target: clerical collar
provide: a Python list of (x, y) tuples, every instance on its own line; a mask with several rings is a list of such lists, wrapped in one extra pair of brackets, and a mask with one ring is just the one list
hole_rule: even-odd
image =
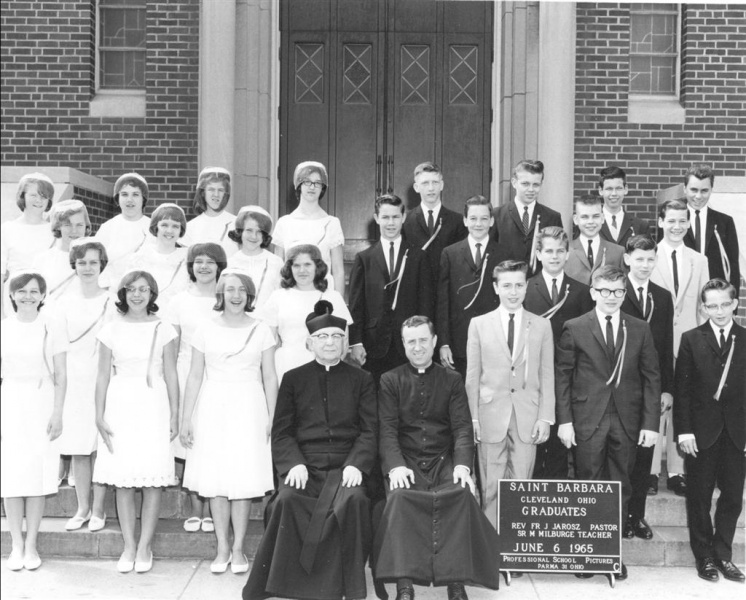
[(327, 371), (329, 371), (331, 367), (335, 367), (336, 366), (341, 362), (341, 359), (339, 359), (334, 363), (330, 365), (325, 364), (319, 361), (318, 358), (315, 358), (316, 363)]
[(416, 367), (409, 363), (408, 362), (408, 366), (411, 372), (418, 375), (428, 374), (434, 367), (435, 363), (431, 362), (429, 366), (425, 367)]

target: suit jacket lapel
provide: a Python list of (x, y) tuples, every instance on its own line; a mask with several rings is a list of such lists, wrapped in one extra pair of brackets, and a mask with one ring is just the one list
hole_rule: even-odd
[(531, 319), (526, 311), (523, 312), (523, 321), (520, 328), (516, 328), (514, 343), (515, 351), (513, 354), (512, 364), (515, 368), (522, 363), (523, 359), (525, 345), (528, 343), (527, 337), (530, 326)]
[(657, 263), (655, 268), (659, 270), (666, 288), (671, 294), (675, 306), (677, 304), (677, 300), (676, 296), (673, 292), (674, 288), (672, 274), (669, 263), (669, 258), (661, 253), (659, 254)]
[(553, 306), (552, 301), (543, 276), (536, 278), (534, 283), (536, 290), (540, 297), (544, 300), (546, 304), (549, 308)]
[(522, 215), (518, 215), (518, 211), (514, 201), (511, 201), (509, 205), (509, 213), (514, 223), (520, 232), (525, 235), (525, 231), (523, 225), (522, 219)]
[(599, 344), (603, 352), (609, 360), (614, 360), (609, 355), (608, 349), (606, 345), (605, 336), (604, 332), (601, 330), (601, 326), (597, 317), (595, 310), (589, 314), (590, 323), (590, 327), (592, 334), (595, 338)]
[(693, 276), (693, 268), (690, 252), (695, 252), (690, 249), (685, 249), (686, 247), (682, 245), (681, 256), (682, 257), (681, 264), (681, 271), (679, 274), (679, 295), (677, 298), (677, 302), (685, 296), (685, 292)]
[(622, 239), (626, 234), (628, 230), (632, 228), (632, 216), (625, 211), (621, 226), (620, 225), (618, 240)]
[[(614, 237), (605, 219), (604, 220), (604, 221), (601, 228), (600, 234), (602, 238), (610, 240), (614, 240)], [(621, 236), (621, 229), (620, 231), (620, 238)]]
[[(708, 212), (708, 217), (705, 232), (704, 249), (706, 253), (714, 233), (716, 223), (715, 222), (715, 216), (710, 208)], [(698, 251), (700, 249), (695, 249)]]
[[(476, 270), (476, 265), (474, 261), (474, 257), (472, 255), (470, 246), (467, 240), (464, 240), (462, 248), (460, 254), (462, 259), (471, 270), (474, 271)], [(485, 250), (484, 250), (482, 256), (484, 261)]]
[(644, 312), (642, 307), (639, 302), (637, 290), (633, 286), (630, 280), (627, 278), (627, 294), (630, 299), (630, 301), (638, 312), (639, 318), (644, 318)]
[(593, 267), (589, 263), (588, 259), (587, 254), (581, 243), (579, 237), (572, 241), (572, 249), (576, 254), (583, 265), (590, 269)]
[(717, 339), (713, 330), (708, 320), (703, 326), (705, 328), (702, 332), (707, 344), (708, 344), (714, 353), (717, 358), (720, 359), (722, 354), (718, 339)]
[(388, 251), (384, 249), (383, 243), (380, 240), (378, 243), (378, 248), (374, 249), (373, 256), (374, 263), (381, 273), (382, 277), (387, 283), (390, 281), (390, 277), (388, 268), (384, 252)]
[(495, 328), (495, 337), (497, 342), (504, 354), (508, 359), (512, 364), (511, 353), (507, 343), (507, 332), (503, 329), (501, 320), (498, 311), (494, 311), (492, 320)]

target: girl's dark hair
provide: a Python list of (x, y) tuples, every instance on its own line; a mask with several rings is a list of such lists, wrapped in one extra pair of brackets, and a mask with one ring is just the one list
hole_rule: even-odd
[(225, 193), (219, 210), (223, 210), (230, 200), (231, 192), (231, 185), (230, 176), (226, 174), (212, 171), (199, 179), (195, 194), (193, 201), (193, 207), (198, 214), (204, 213), (207, 209), (205, 197), (205, 189), (207, 185), (212, 182), (218, 182), (223, 184), (225, 188)]
[[(39, 286), (39, 290), (43, 296), (46, 296), (47, 290), (47, 285), (45, 279), (41, 274), (33, 272), (27, 272), (14, 276), (9, 283), (9, 292), (11, 304), (15, 312), (17, 312), (17, 305), (13, 298), (13, 294), (27, 285), (31, 281), (36, 280)], [(44, 304), (43, 299), (37, 308), (37, 311), (43, 307)]]
[(271, 232), (272, 228), (272, 220), (266, 214), (254, 211), (246, 210), (240, 212), (236, 218), (233, 229), (228, 232), (228, 237), (241, 247), (242, 245), (242, 234), (246, 226), (246, 222), (251, 219), (257, 222), (262, 234), (262, 241), (259, 247), (264, 248), (268, 248), (272, 240)]
[(100, 242), (93, 240), (81, 242), (71, 245), (69, 253), (69, 257), (71, 268), (74, 270), (76, 266), (76, 261), (85, 257), (88, 250), (94, 250), (98, 251), (101, 265), (101, 272), (103, 272), (108, 262), (108, 255), (104, 245)]
[(329, 268), (323, 260), (319, 249), (314, 245), (308, 244), (304, 244), (293, 247), (286, 254), (287, 257), (285, 263), (280, 271), (281, 279), (281, 287), (285, 289), (291, 288), (297, 286), (292, 273), (292, 264), (299, 254), (307, 254), (315, 263), (314, 287), (318, 290), (322, 292), (326, 291), (328, 284), (326, 277)]
[(141, 278), (145, 279), (150, 289), (150, 298), (146, 309), (148, 315), (156, 313), (159, 309), (156, 301), (159, 292), (157, 283), (154, 277), (147, 271), (138, 270), (127, 273), (121, 280), (117, 293), (118, 300), (115, 305), (121, 314), (127, 314), (129, 307), (126, 300), (126, 288), (137, 280)]
[(196, 258), (200, 256), (207, 256), (216, 262), (217, 266), (216, 281), (220, 278), (221, 273), (227, 268), (227, 259), (225, 251), (222, 246), (216, 243), (197, 243), (189, 247), (187, 253), (187, 270), (189, 277), (192, 282), (196, 282), (196, 278), (194, 272), (194, 263)]

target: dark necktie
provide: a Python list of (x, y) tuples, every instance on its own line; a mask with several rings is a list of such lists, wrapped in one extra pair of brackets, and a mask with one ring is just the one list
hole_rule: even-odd
[(430, 235), (432, 236), (434, 232), (434, 223), (433, 210), (428, 210), (428, 216), (427, 225), (429, 232)]
[(394, 280), (395, 270), (395, 264), (394, 245), (394, 241), (390, 242), (389, 255), (389, 270), (390, 280)]
[(724, 334), (724, 329), (722, 328), (718, 331), (720, 331), (720, 336), (719, 340), (721, 352), (725, 350), (726, 340)]
[(642, 287), (638, 287), (638, 300), (643, 315), (645, 315), (645, 300), (643, 294), (643, 287), (641, 286)]
[(558, 294), (557, 281), (556, 277), (552, 279), (552, 284), (551, 295), (552, 305), (556, 305), (558, 301), (559, 297)]
[(507, 339), (509, 349), (512, 357), (513, 350), (514, 338), (514, 330), (515, 324), (514, 320), (515, 314), (510, 312), (509, 316), (508, 333), (508, 341)]
[(475, 262), (476, 267), (478, 270), (481, 266), (482, 259), (481, 248), (482, 243), (477, 243), (476, 245)]
[(529, 232), (529, 219), (528, 206), (524, 206), (524, 210), (522, 218), (522, 222), (524, 230), (526, 234)]
[(702, 252), (701, 241), (701, 231), (700, 210), (695, 210), (695, 234), (694, 238), (695, 244), (695, 250), (698, 252)]
[(592, 245), (592, 240), (588, 240), (588, 245), (587, 256), (591, 269), (593, 268), (594, 262), (594, 255)]
[(672, 268), (674, 288), (675, 296), (678, 296), (679, 287), (679, 283), (678, 268), (676, 257), (676, 252), (675, 249), (672, 253)]
[(616, 215), (612, 215), (612, 227), (615, 229), (617, 229)]
[(609, 314), (606, 317), (606, 343), (609, 354), (613, 357), (615, 353), (614, 333), (612, 323), (612, 318)]

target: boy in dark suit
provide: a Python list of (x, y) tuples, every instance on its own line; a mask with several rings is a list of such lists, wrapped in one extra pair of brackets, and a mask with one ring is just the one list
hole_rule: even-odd
[(405, 219), (403, 202), (398, 196), (386, 194), (376, 199), (374, 216), (381, 233), (380, 241), (357, 255), (350, 275), (350, 310), (354, 323), (350, 328), (351, 357), (372, 374), (377, 384), (381, 374), (407, 362), (400, 334), (401, 325), (408, 318), (414, 315), (432, 317), (434, 297), (430, 265), (425, 253), (402, 238), (401, 231)]
[(603, 199), (604, 205), (603, 209), (604, 221), (599, 235), (606, 241), (625, 247), (627, 241), (631, 236), (648, 234), (649, 226), (646, 221), (630, 214), (623, 209), (623, 201), (628, 191), (625, 171), (616, 166), (610, 166), (605, 168), (600, 172), (598, 188), (599, 194)]
[(576, 200), (573, 221), (579, 230), (579, 236), (572, 241), (568, 258), (565, 268), (566, 273), (572, 278), (590, 286), (592, 272), (601, 266), (606, 265), (615, 266), (623, 269), (623, 258), (624, 250), (615, 243), (604, 240), (599, 234), (604, 223), (602, 198), (596, 196), (587, 196)]
[[(568, 449), (575, 446), (575, 466), (577, 479), (621, 481), (622, 491), (622, 515), (627, 514), (631, 489), (629, 475), (634, 465), (636, 446), (651, 447), (657, 440), (660, 415), (660, 375), (657, 355), (649, 326), (646, 322), (620, 312), (626, 291), (626, 273), (621, 269), (607, 265), (597, 269), (593, 275), (591, 295), (596, 304), (595, 309), (584, 315), (566, 322), (557, 351), (555, 378), (559, 438)], [(619, 579), (627, 578), (627, 567), (622, 564)]]
[(443, 176), (439, 166), (431, 162), (423, 162), (414, 169), (414, 190), (420, 195), (421, 203), (409, 213), (402, 229), (403, 237), (412, 245), (426, 252), (430, 263), (433, 291), (437, 287), (440, 258), (443, 249), (465, 238), (467, 234), (461, 214), (443, 207), (441, 197), (444, 186)]
[[(650, 281), (657, 259), (657, 246), (651, 237), (644, 235), (630, 237), (626, 244), (624, 260), (629, 269), (626, 285), (627, 293), (621, 309), (626, 314), (647, 321), (650, 327), (658, 356), (661, 375), (661, 394), (660, 405), (661, 415), (671, 410), (673, 402), (673, 374), (674, 366), (673, 343), (673, 304), (670, 293), (665, 289)], [(623, 532), (626, 538), (638, 537), (644, 539), (651, 539), (654, 534), (645, 520), (645, 507), (654, 452), (652, 448), (638, 448), (634, 469), (631, 474), (632, 493)]]
[(494, 310), (500, 302), (491, 281), (491, 275), (498, 262), (496, 245), (489, 237), (490, 229), (493, 225), (492, 208), (488, 199), (478, 194), (468, 199), (465, 204), (463, 221), (469, 233), (467, 238), (444, 249), (441, 256), (436, 308), (437, 338), (441, 342), (440, 361), (443, 366), (457, 370), (464, 379), (466, 372), (466, 349), (469, 324), (472, 318)]
[(711, 166), (706, 164), (695, 164), (686, 172), (684, 186), (689, 212), (690, 228), (684, 239), (685, 245), (707, 256), (710, 277), (724, 279), (732, 284), (737, 291), (740, 287), (739, 251), (737, 231), (732, 217), (709, 207), (708, 204), (714, 184), (714, 172)]
[(515, 199), (497, 208), (495, 212), (495, 226), (493, 237), (498, 246), (499, 254), (498, 261), (515, 260), (526, 262), (530, 266), (529, 275), (534, 274), (541, 266), (535, 263), (532, 253), (534, 236), (540, 229), (550, 226), (563, 227), (561, 215), (556, 211), (538, 202), (540, 192), (544, 177), (544, 164), (537, 160), (522, 160), (514, 168), (510, 183), (516, 192)]
[[(687, 510), (691, 545), (699, 577), (712, 582), (719, 580), (718, 571), (728, 580), (744, 582), (744, 574), (732, 563), (732, 545), (737, 521), (741, 511), (745, 474), (744, 449), (746, 445), (746, 330), (735, 323), (733, 317), (738, 306), (736, 289), (726, 280), (714, 279), (706, 283), (701, 292), (702, 305), (710, 320), (682, 335), (676, 367), (676, 400), (673, 411), (674, 425), (680, 447), (684, 453), (688, 478), (687, 495)], [(714, 529), (710, 514), (713, 491), (716, 484), (721, 492), (715, 512)]]
[[(563, 326), (566, 321), (586, 313), (593, 308), (588, 286), (574, 280), (564, 273), (564, 267), (567, 257), (569, 241), (564, 229), (554, 226), (542, 228), (538, 234), (536, 245), (537, 257), (542, 266), (541, 271), (528, 280), (524, 308), (528, 311), (550, 320), (555, 345), (558, 344)], [(567, 479), (569, 475), (567, 450), (557, 436), (557, 422), (551, 427), (549, 440), (537, 447), (533, 478), (538, 479)]]

